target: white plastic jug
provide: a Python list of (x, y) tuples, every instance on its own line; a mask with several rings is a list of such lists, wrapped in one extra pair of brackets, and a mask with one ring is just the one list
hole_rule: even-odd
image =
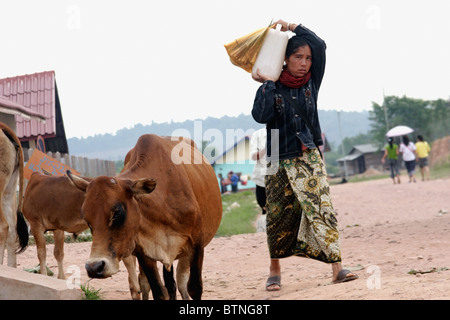
[(252, 73), (255, 77), (257, 73), (257, 68), (261, 74), (268, 76), (276, 81), (279, 77), (284, 63), (286, 49), (289, 38), (288, 33), (280, 31), (281, 25), (277, 24), (276, 29), (270, 28), (266, 35), (262, 46), (258, 55), (255, 63), (252, 69)]

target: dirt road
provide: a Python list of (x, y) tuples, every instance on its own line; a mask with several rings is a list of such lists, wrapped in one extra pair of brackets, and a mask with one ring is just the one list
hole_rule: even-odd
[[(255, 299), (354, 299), (361, 300), (384, 299), (450, 299), (449, 285), (450, 281), (450, 179), (440, 179), (431, 181), (393, 185), (390, 179), (331, 186), (331, 193), (339, 224), (343, 261), (344, 266), (358, 273), (360, 279), (348, 283), (331, 285), (331, 266), (312, 260), (293, 257), (282, 260), (282, 290), (278, 292), (267, 292), (264, 285), (268, 274), (268, 253), (265, 233), (246, 234), (237, 236), (216, 238), (206, 248), (203, 272), (204, 280), (204, 299)], [(89, 281), (90, 286), (101, 291), (103, 299), (130, 299), (127, 281), (127, 273), (122, 264), (120, 272), (109, 279)], [(82, 284), (88, 280), (83, 263), (89, 257), (90, 243), (65, 244), (65, 268), (80, 268)], [(38, 264), (35, 247), (31, 246), (18, 257), (18, 268), (29, 268)], [(53, 246), (48, 244), (47, 259), (50, 268), (56, 272), (57, 268), (52, 254)]]

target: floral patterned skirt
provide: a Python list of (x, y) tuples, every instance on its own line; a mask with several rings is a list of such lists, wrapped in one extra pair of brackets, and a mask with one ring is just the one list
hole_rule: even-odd
[[(268, 164), (268, 174), (265, 178), (267, 201), (266, 205), (267, 211), (267, 235), (270, 257), (274, 259), (288, 257), (294, 255), (312, 258), (327, 263), (341, 262), (341, 254), (339, 242), (339, 233), (333, 207), (331, 202), (329, 186), (323, 162), (317, 149), (307, 149), (301, 157), (276, 162)], [(275, 169), (274, 164), (279, 166)]]

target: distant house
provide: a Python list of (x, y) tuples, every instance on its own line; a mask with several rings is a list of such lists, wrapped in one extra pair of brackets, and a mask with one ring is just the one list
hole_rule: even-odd
[[(38, 140), (43, 142), (46, 151), (65, 153), (69, 153), (62, 115), (60, 102), (57, 89), (54, 70), (32, 74), (5, 78), (0, 80), (0, 109), (2, 105), (9, 108), (10, 113), (3, 112), (4, 116), (2, 117), (15, 131), (24, 148), (35, 148)], [(11, 116), (15, 116), (13, 122)], [(41, 121), (43, 117), (46, 121)]]
[(355, 145), (351, 150), (348, 155), (342, 158), (337, 159), (339, 166), (341, 174), (344, 174), (346, 165), (348, 175), (353, 175), (362, 173), (369, 169), (383, 170), (382, 166), (381, 161), (384, 151), (379, 148), (379, 146), (372, 144), (364, 144), (362, 145)]
[[(243, 183), (241, 181), (238, 186), (238, 190), (256, 188), (255, 183), (251, 179), (251, 177), (255, 163), (255, 161), (251, 159), (250, 150), (250, 136), (245, 136), (231, 147), (214, 159), (211, 163), (218, 179), (218, 183), (220, 183), (218, 176), (220, 173), (225, 179), (231, 170), (241, 176), (241, 180), (247, 181)], [(230, 192), (231, 187), (228, 187)]]

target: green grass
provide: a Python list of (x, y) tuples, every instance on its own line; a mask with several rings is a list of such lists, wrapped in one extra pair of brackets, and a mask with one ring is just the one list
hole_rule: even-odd
[[(384, 174), (383, 172), (383, 174), (371, 176), (363, 176), (363, 174), (353, 176), (349, 176), (347, 180), (350, 183), (362, 182), (367, 181), (382, 179), (389, 178), (391, 174)], [(335, 178), (329, 181), (330, 186), (331, 185), (337, 185), (342, 183), (342, 178)]]
[[(91, 230), (86, 230), (81, 233), (75, 239), (73, 235), (69, 235), (65, 236), (64, 243), (73, 243), (88, 242), (92, 241), (92, 235), (90, 231)], [(54, 241), (53, 232), (45, 232), (44, 237), (46, 244), (54, 244)], [(29, 241), (28, 245), (35, 245), (35, 241), (34, 237), (30, 234)]]
[(84, 294), (82, 297), (82, 300), (102, 300), (100, 293), (100, 291), (101, 289), (96, 290), (90, 287), (88, 281), (85, 285), (81, 284), (80, 287), (81, 289)]
[[(430, 178), (432, 179), (445, 178), (450, 177), (450, 157), (448, 158), (446, 162), (444, 162), (438, 165), (433, 166), (430, 170)], [(421, 177), (420, 172), (420, 168), (417, 168), (416, 173), (416, 177)]]
[[(430, 179), (434, 179), (449, 178), (450, 176), (450, 157), (447, 161), (429, 168), (430, 172)], [(386, 173), (383, 173), (379, 175), (369, 176), (364, 176), (364, 173), (357, 175), (351, 176), (348, 178), (348, 182), (351, 183), (361, 182), (373, 180), (390, 178), (390, 174)], [(416, 165), (415, 175), (417, 180), (421, 180), (421, 176), (420, 169), (418, 165)], [(329, 180), (330, 185), (336, 185), (341, 183), (342, 178)], [(401, 179), (407, 179), (407, 173), (404, 169), (400, 171)]]
[[(222, 196), (223, 210), (223, 215), (221, 223), (215, 236), (228, 236), (247, 233), (256, 233), (255, 221), (261, 210), (257, 204), (255, 194), (253, 190), (247, 190), (237, 193), (224, 195)], [(233, 207), (233, 203), (239, 204), (239, 207)]]

